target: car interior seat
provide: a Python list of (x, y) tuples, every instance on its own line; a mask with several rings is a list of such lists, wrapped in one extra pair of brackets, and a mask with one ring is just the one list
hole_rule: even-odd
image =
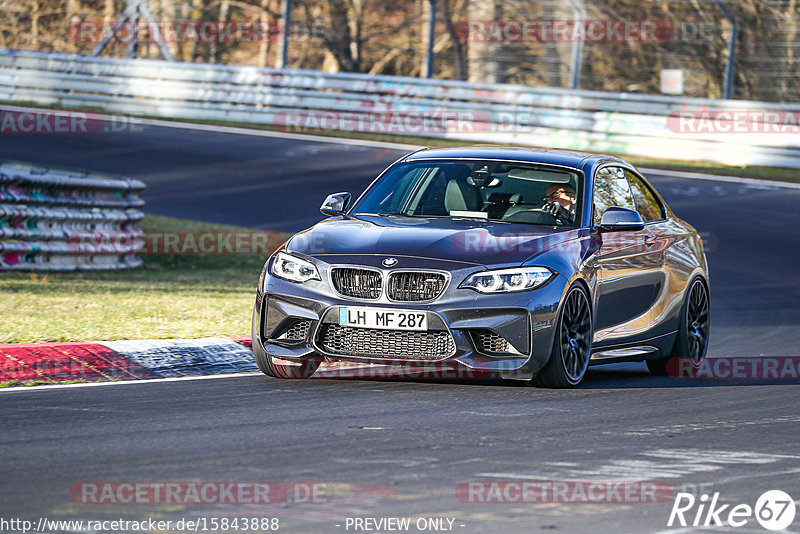
[(476, 186), (468, 184), (466, 179), (450, 179), (447, 184), (445, 195), (445, 206), (448, 212), (457, 211), (481, 211), (483, 207), (483, 202), (481, 194)]

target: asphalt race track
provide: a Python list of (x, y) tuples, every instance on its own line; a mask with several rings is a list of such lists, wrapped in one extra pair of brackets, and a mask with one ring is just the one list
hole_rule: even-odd
[[(98, 519), (233, 517), (279, 517), (281, 532), (347, 532), (346, 517), (452, 518), (454, 532), (689, 532), (697, 529), (666, 528), (673, 500), (656, 503), (473, 503), (455, 497), (458, 484), (471, 481), (656, 480), (680, 491), (719, 495), (719, 504), (753, 504), (768, 489), (783, 489), (796, 500), (800, 494), (800, 447), (799, 380), (747, 381), (697, 381), (650, 377), (643, 363), (592, 368), (582, 388), (572, 391), (541, 390), (518, 385), (346, 380), (281, 381), (258, 375), (211, 379), (63, 388), (55, 386), (0, 392), (0, 517)], [(384, 166), (402, 153), (394, 149), (150, 127), (142, 131), (114, 135), (4, 135), (0, 140), (0, 157), (119, 173), (145, 181), (147, 212), (295, 232), (321, 218), (317, 208), (327, 193), (345, 190), (358, 193)], [(712, 315), (711, 358), (800, 356), (800, 275), (797, 268), (800, 189), (729, 182), (677, 179), (667, 173), (648, 175), (675, 212), (705, 233), (711, 267)], [(339, 498), (297, 499), (274, 505), (78, 505), (67, 494), (73, 484), (88, 481), (253, 481), (325, 483), (344, 490)], [(721, 531), (757, 532), (760, 527), (752, 517), (746, 527)], [(799, 517), (788, 531), (798, 531)]]

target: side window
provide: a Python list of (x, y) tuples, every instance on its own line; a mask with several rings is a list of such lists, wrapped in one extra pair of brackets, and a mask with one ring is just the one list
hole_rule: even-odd
[(615, 206), (631, 209), (635, 209), (635, 205), (629, 184), (623, 169), (616, 167), (605, 167), (596, 174), (594, 182), (594, 192), (593, 199), (595, 211), (594, 224), (599, 224), (606, 209), (610, 207)]
[(650, 188), (637, 176), (626, 169), (625, 171), (631, 187), (637, 210), (640, 214), (645, 222), (657, 220), (664, 218), (664, 212), (662, 207)]

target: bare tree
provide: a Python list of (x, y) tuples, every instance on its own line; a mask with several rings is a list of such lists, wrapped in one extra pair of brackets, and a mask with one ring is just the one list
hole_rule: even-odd
[(361, 13), (356, 9), (362, 6), (358, 0), (327, 0), (329, 10), (330, 30), (324, 37), (325, 46), (332, 54), (338, 65), (339, 70), (349, 72), (359, 72), (361, 65)]
[(462, 41), (462, 37), (458, 32), (453, 19), (453, 12), (451, 6), (452, 0), (441, 0), (442, 10), (442, 15), (452, 51), (453, 77), (459, 80), (463, 80), (467, 79), (467, 73), (464, 43)]

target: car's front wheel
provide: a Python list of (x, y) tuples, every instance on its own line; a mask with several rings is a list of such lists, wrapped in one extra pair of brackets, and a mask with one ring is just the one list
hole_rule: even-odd
[(281, 363), (275, 360), (268, 354), (260, 350), (254, 350), (254, 357), (258, 367), (261, 372), (272, 377), (286, 379), (303, 379), (308, 378), (315, 373), (319, 366), (319, 360), (314, 358), (310, 358), (297, 362), (293, 362)]
[(695, 372), (704, 360), (707, 352), (710, 328), (710, 301), (707, 288), (702, 279), (696, 277), (691, 284), (681, 310), (681, 321), (672, 354), (667, 357), (647, 361), (647, 366), (651, 373), (657, 376), (665, 376), (675, 366), (675, 371), (688, 369)]
[(576, 282), (570, 288), (557, 318), (554, 342), (551, 355), (546, 365), (534, 378), (533, 383), (539, 387), (558, 388), (568, 388), (577, 386), (583, 379), (589, 364), (593, 336), (592, 317), (588, 294), (581, 284)]

